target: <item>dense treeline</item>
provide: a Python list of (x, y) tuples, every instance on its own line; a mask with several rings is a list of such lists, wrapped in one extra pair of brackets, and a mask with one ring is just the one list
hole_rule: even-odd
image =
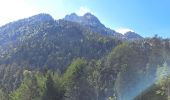
[[(6, 91), (3, 85), (0, 92), (2, 100), (46, 100), (48, 97), (48, 100), (106, 100), (104, 99), (113, 100), (121, 100), (125, 100), (124, 98), (128, 99), (133, 98), (143, 92), (141, 91), (148, 91), (147, 87), (154, 83), (158, 86), (162, 87), (167, 86), (164, 81), (156, 82), (157, 77), (162, 75), (161, 73), (163, 69), (165, 73), (167, 69), (163, 67), (169, 68), (168, 66), (170, 63), (170, 43), (168, 39), (163, 39), (156, 37), (151, 39), (147, 39), (139, 41), (131, 42), (130, 43), (126, 42), (118, 45), (117, 47), (112, 50), (112, 52), (98, 60), (92, 59), (78, 58), (74, 59), (67, 69), (67, 70), (61, 73), (56, 70), (51, 70), (51, 71), (47, 68), (34, 70), (26, 68), (19, 68), (16, 70), (13, 69), (18, 68), (13, 65), (14, 68), (6, 67), (3, 69), (14, 71), (16, 71), (12, 78), (17, 81), (17, 79), (22, 79), (21, 84), (15, 83), (20, 85), (11, 91)], [(155, 93), (159, 94), (152, 97), (157, 99), (162, 92), (164, 98), (166, 96), (166, 90), (160, 90), (159, 88), (154, 90), (154, 94)], [(146, 98), (144, 99), (140, 96), (140, 100), (146, 100)], [(13, 86), (14, 82), (8, 82), (13, 84), (11, 85), (8, 86)], [(8, 75), (9, 71), (5, 73)], [(22, 76), (24, 78), (17, 78)], [(151, 100), (157, 100), (155, 99), (150, 99)], [(10, 75), (6, 77), (10, 77)]]
[(95, 100), (100, 100), (104, 99), (100, 96), (104, 90), (101, 77), (102, 76), (100, 71), (101, 67), (101, 63), (100, 61), (96, 61), (94, 60), (89, 63), (84, 59), (83, 59), (77, 58), (79, 59), (74, 60), (70, 66), (68, 68), (64, 74), (60, 74), (56, 72), (48, 70), (47, 72), (47, 70), (43, 72), (37, 71), (32, 71), (24, 70), (23, 73), (24, 78), (23, 79), (21, 84), (17, 89), (13, 91), (8, 94), (1, 90), (0, 94), (3, 99), (2, 100), (52, 100), (92, 100), (97, 99)]

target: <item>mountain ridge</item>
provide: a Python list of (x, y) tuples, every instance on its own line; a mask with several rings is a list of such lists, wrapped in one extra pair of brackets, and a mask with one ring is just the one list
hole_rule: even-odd
[(72, 13), (69, 15), (67, 15), (63, 18), (64, 20), (76, 22), (82, 24), (86, 26), (86, 25), (89, 26), (96, 26), (101, 28), (106, 27), (102, 24), (101, 23), (96, 16), (95, 16), (90, 13), (86, 13), (82, 16), (78, 16), (76, 13)]
[[(135, 34), (137, 35), (131, 34), (127, 35), (119, 33), (112, 29), (108, 28), (103, 24), (100, 21), (97, 17), (88, 12), (86, 13), (82, 16), (78, 16), (76, 13), (72, 13), (65, 16), (64, 18), (60, 19), (59, 20), (63, 20), (75, 22), (80, 24), (84, 26), (89, 28), (95, 32), (100, 34), (105, 35), (113, 36), (117, 38), (131, 40), (136, 40), (133, 38), (142, 39), (143, 37), (136, 33)], [(59, 21), (57, 20), (55, 20), (51, 15), (44, 13), (39, 13), (41, 14), (34, 15), (30, 17), (22, 19), (17, 20), (6, 24), (1, 26), (1, 30), (5, 27), (9, 27), (9, 25), (14, 25), (12, 26), (21, 25), (19, 26), (18, 27), (22, 26), (25, 22), (23, 21), (31, 22), (31, 20), (34, 21), (34, 25), (35, 24), (39, 22), (50, 21)], [(27, 25), (31, 25), (30, 23)], [(132, 39), (129, 38), (133, 37), (132, 38)], [(132, 36), (129, 35), (134, 35)], [(2, 33), (1, 31), (0, 33)]]
[(89, 26), (94, 28), (96, 29), (100, 28), (100, 31), (104, 32), (102, 33), (98, 32), (101, 34), (105, 34), (104, 33), (107, 35), (112, 35), (118, 38), (120, 38), (130, 40), (142, 39), (143, 37), (136, 33), (135, 32), (130, 34), (130, 31), (126, 32), (129, 34), (124, 35), (126, 34), (122, 34), (118, 32), (116, 32), (116, 31), (106, 27), (105, 25), (101, 23), (99, 19), (95, 16), (88, 12), (86, 13), (82, 16), (78, 16), (76, 13), (72, 13), (68, 15), (67, 15), (62, 19), (69, 21), (75, 22), (81, 24), (85, 26)]

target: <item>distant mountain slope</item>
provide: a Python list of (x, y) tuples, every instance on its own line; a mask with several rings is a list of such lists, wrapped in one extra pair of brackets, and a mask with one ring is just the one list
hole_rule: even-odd
[(100, 34), (98, 34), (93, 30), (82, 25), (77, 23), (63, 20), (59, 20), (55, 21), (50, 15), (46, 14), (40, 14), (29, 18), (20, 20), (12, 23), (10, 23), (0, 28), (0, 38), (1, 36), (0, 42), (1, 46), (0, 47), (0, 60), (1, 64), (10, 64), (15, 63), (19, 65), (20, 66), (26, 66), (35, 68), (44, 67), (49, 67), (54, 69), (58, 69), (63, 71), (70, 63), (73, 59), (78, 57), (82, 57), (90, 59), (97, 59), (108, 53), (111, 50), (118, 44), (120, 40), (118, 39), (113, 39), (112, 37), (104, 36)]
[(34, 32), (39, 30), (34, 30), (38, 28), (41, 23), (52, 22), (55, 20), (49, 15), (47, 14), (39, 14), (34, 16), (27, 18), (23, 19), (13, 22), (12, 22), (1, 27), (0, 28), (0, 45), (6, 44), (8, 42), (12, 42), (18, 40), (20, 38), (28, 36), (34, 33), (36, 33)]

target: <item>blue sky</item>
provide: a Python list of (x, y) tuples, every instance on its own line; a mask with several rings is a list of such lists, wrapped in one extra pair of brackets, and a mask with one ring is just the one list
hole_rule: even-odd
[(0, 25), (2, 25), (9, 22), (30, 16), (40, 13), (48, 13), (54, 17), (52, 18), (58, 19), (62, 18), (67, 14), (71, 14), (69, 13), (75, 12), (80, 15), (81, 15), (88, 11), (98, 17), (101, 22), (112, 29), (121, 31), (126, 30), (133, 30), (138, 33), (145, 37), (152, 36), (156, 34), (163, 37), (170, 37), (170, 0), (0, 0)]

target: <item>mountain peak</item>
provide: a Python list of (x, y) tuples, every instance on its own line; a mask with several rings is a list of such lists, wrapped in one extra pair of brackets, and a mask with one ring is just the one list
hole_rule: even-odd
[(87, 14), (84, 14), (83, 18), (89, 22), (90, 24), (90, 22), (94, 25), (100, 25), (101, 23), (98, 18), (90, 13), (85, 13)]
[(1, 29), (1, 27), (12, 26), (18, 26), (19, 27), (23, 25), (24, 24), (31, 25), (32, 24), (36, 24), (40, 22), (54, 21), (53, 17), (50, 15), (45, 13), (41, 13), (27, 18), (17, 20), (6, 24), (0, 27)]
[(27, 18), (30, 20), (35, 20), (36, 19), (38, 21), (47, 21), (54, 20), (51, 15), (45, 13), (41, 13), (37, 15), (34, 15), (34, 16)]
[(126, 39), (131, 40), (141, 39), (144, 38), (135, 32), (133, 31), (129, 31), (125, 33), (124, 36)]
[(88, 12), (89, 13), (85, 13), (83, 16), (87, 18), (91, 18), (93, 17), (97, 18), (95, 16)]
[(103, 23), (102, 25), (101, 23), (96, 16), (95, 16), (88, 12), (89, 13), (87, 13), (82, 16), (78, 16), (77, 14), (73, 13), (69, 14), (71, 15), (66, 15), (64, 19), (65, 20), (74, 22), (79, 23), (86, 26), (93, 26), (97, 27), (95, 26), (100, 27), (104, 27)]
[(70, 16), (79, 16), (75, 13), (71, 13)]
[(125, 38), (123, 39), (133, 40), (140, 39), (143, 37), (139, 35), (132, 30), (130, 29), (121, 29), (114, 31), (106, 27), (101, 23), (97, 17), (92, 14), (88, 12), (89, 13), (85, 13), (83, 16), (79, 16), (75, 13), (71, 13), (70, 15), (66, 15), (64, 19), (64, 20), (78, 23), (84, 26), (90, 27), (91, 29), (92, 30), (97, 33), (99, 33), (107, 35), (113, 35), (119, 38)]
[(66, 20), (75, 22), (76, 21), (80, 18), (79, 17), (76, 13), (71, 13), (70, 15), (66, 15), (64, 19)]

